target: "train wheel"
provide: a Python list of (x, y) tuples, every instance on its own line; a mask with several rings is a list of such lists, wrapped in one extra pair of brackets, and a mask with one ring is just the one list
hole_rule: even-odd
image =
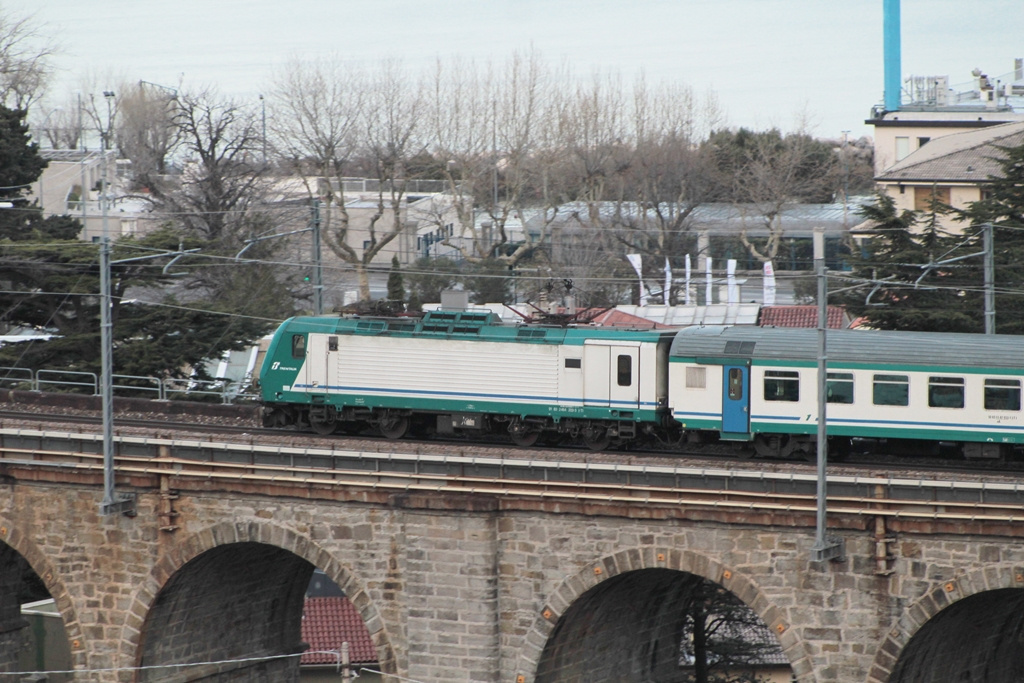
[(338, 422), (331, 415), (331, 419), (318, 418), (311, 415), (309, 420), (312, 431), (319, 435), (328, 435), (333, 433), (338, 426)]
[(378, 422), (378, 427), (383, 436), (389, 439), (394, 440), (400, 439), (405, 436), (409, 428), (409, 417), (386, 411), (380, 418)]
[(597, 451), (605, 450), (610, 445), (611, 439), (606, 428), (601, 426), (588, 426), (583, 429), (581, 433), (584, 443), (590, 450)]
[(540, 437), (541, 431), (519, 420), (515, 420), (509, 424), (508, 431), (512, 442), (516, 445), (522, 447), (531, 447), (535, 445)]

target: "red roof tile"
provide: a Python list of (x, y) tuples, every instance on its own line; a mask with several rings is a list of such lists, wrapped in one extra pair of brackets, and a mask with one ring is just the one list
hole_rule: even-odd
[(306, 598), (301, 629), (302, 640), (310, 645), (309, 650), (300, 657), (300, 665), (323, 664), (333, 664), (339, 661), (338, 655), (330, 654), (331, 650), (340, 653), (342, 642), (349, 642), (350, 662), (362, 664), (378, 662), (377, 653), (368, 631), (358, 611), (346, 597), (312, 597)]
[[(759, 320), (759, 325), (765, 327), (817, 328), (818, 319), (818, 305), (798, 305), (796, 306), (768, 306), (762, 307)], [(827, 324), (829, 329), (842, 329), (848, 326), (844, 307), (838, 306), (827, 306)]]

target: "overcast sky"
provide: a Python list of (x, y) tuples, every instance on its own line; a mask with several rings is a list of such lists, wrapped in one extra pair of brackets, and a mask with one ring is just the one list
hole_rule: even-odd
[[(292, 57), (338, 55), (365, 63), (396, 56), (411, 68), (424, 67), (439, 56), (502, 60), (515, 51), (536, 50), (551, 63), (567, 60), (578, 74), (614, 70), (630, 77), (643, 70), (649, 81), (674, 81), (717, 93), (730, 125), (792, 130), (801, 112), (809, 113), (815, 135), (836, 138), (846, 129), (855, 137), (872, 132), (863, 122), (883, 94), (882, 0), (445, 0), (172, 0), (0, 0), (0, 7), (19, 16), (31, 15), (63, 48), (55, 63), (61, 69), (58, 91), (77, 91), (87, 72), (112, 81), (123, 78), (176, 86), (183, 76), (186, 84), (213, 85), (226, 95), (254, 99), (268, 87), (275, 69)], [(1024, 57), (1024, 0), (902, 0), (902, 75), (949, 75), (951, 84), (967, 84), (976, 66), (994, 78), (1011, 73), (1014, 57)]]

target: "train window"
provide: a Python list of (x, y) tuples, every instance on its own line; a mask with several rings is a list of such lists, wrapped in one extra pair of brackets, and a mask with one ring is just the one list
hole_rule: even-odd
[(767, 370), (764, 376), (764, 400), (769, 401), (789, 401), (794, 402), (799, 401), (799, 373), (794, 371), (777, 371)]
[(701, 389), (706, 389), (706, 368), (698, 366), (688, 366), (686, 369), (686, 388)]
[(740, 368), (730, 368), (728, 374), (728, 399), (737, 401), (744, 399), (744, 371)]
[(828, 372), (826, 382), (826, 399), (828, 403), (849, 404), (854, 404), (854, 382), (852, 373)]
[(580, 369), (582, 366), (582, 362), (580, 358), (566, 358), (564, 364), (565, 368), (573, 368)]
[(632, 358), (628, 355), (617, 355), (617, 382), (618, 386), (631, 386), (632, 382)]
[(338, 336), (328, 336), (328, 351), (338, 351)]
[(873, 404), (878, 405), (905, 406), (909, 405), (909, 381), (908, 376), (904, 375), (876, 374), (873, 379)]
[(964, 408), (964, 379), (960, 377), (932, 376), (929, 380), (929, 386), (928, 401), (929, 407)]
[(986, 379), (984, 389), (984, 407), (988, 410), (1002, 410), (1019, 411), (1021, 407), (1021, 380), (1001, 379)]
[(304, 335), (297, 334), (292, 336), (292, 340), (291, 349), (293, 358), (303, 358), (305, 355), (306, 343), (306, 339)]

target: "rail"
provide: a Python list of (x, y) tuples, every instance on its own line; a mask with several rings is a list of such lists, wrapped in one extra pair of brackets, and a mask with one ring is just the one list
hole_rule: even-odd
[[(214, 397), (225, 404), (251, 403), (259, 400), (259, 395), (248, 390), (251, 384), (223, 379), (206, 380), (113, 374), (112, 379), (112, 388), (115, 395), (135, 394), (158, 400), (205, 400), (209, 397)], [(100, 393), (99, 376), (90, 372), (0, 366), (0, 388), (25, 388), (32, 391), (56, 390), (96, 395)]]
[[(374, 491), (392, 494), (472, 494), (544, 501), (710, 509), (730, 512), (814, 514), (816, 507), (816, 474), (716, 468), (551, 461), (515, 458), (370, 452), (124, 436), (116, 438), (115, 470), (119, 476), (171, 476), (177, 481), (228, 482), (302, 487), (307, 493), (318, 488)], [(934, 480), (905, 477), (832, 475), (828, 477), (830, 514), (920, 521), (1024, 523), (1024, 485), (1011, 481)], [(99, 435), (5, 428), (0, 431), (0, 465), (97, 473), (103, 469)]]

